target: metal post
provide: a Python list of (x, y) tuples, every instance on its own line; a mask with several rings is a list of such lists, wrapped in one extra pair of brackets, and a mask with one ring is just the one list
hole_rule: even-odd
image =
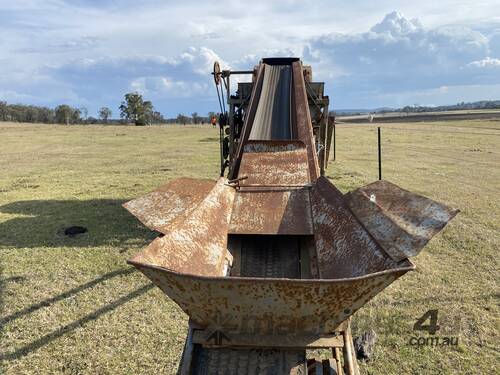
[(379, 176), (379, 180), (382, 180), (382, 170), (381, 151), (381, 129), (382, 128), (378, 127), (378, 164)]
[(224, 165), (223, 148), (223, 128), (221, 124), (219, 122), (219, 128), (220, 146), (220, 177), (223, 177), (224, 175)]
[[(344, 373), (342, 367), (341, 360), (340, 351), (339, 347), (334, 347), (332, 351), (333, 352), (333, 356), (336, 362), (336, 367), (337, 375), (343, 375)], [(344, 344), (345, 346), (345, 343)]]
[(335, 122), (333, 122), (333, 159), (335, 162), (336, 158), (336, 129)]
[(234, 124), (234, 105), (231, 101), (230, 84), (230, 76), (231, 72), (229, 72), (227, 78), (227, 101), (229, 108), (228, 120), (229, 130), (229, 154), (228, 158), (229, 164), (230, 166), (232, 163), (232, 156), (234, 153), (234, 131), (235, 133)]
[(352, 341), (353, 341), (350, 324), (350, 319), (349, 317), (346, 329), (343, 332), (343, 336), (344, 344), (343, 348), (344, 366), (344, 372), (348, 375), (358, 375), (356, 372), (356, 368), (354, 363), (356, 360), (356, 355), (353, 351)]

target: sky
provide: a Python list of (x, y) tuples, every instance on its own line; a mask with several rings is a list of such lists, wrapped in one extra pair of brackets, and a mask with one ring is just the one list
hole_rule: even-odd
[(0, 99), (8, 102), (52, 106), (63, 104), (86, 108), (95, 117), (100, 106), (110, 106), (114, 117), (119, 117), (118, 107), (126, 92), (137, 91), (166, 117), (197, 112), (202, 114), (219, 109), (211, 72), (215, 59), (225, 68), (250, 70), (263, 57), (296, 56), (312, 66), (314, 81), (325, 81), (332, 109), (399, 107), (407, 105), (440, 105), (468, 101), (500, 99), (500, 7), (497, 0), (457, 1), (448, 0), (392, 1), (335, 1), (316, 0), (250, 1), (220, 0), (216, 2), (155, 0), (74, 0), (0, 0)]

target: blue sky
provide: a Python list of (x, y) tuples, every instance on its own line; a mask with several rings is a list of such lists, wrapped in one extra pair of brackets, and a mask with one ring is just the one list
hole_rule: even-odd
[(53, 106), (64, 103), (89, 109), (89, 114), (95, 116), (99, 106), (110, 106), (116, 118), (123, 93), (138, 90), (166, 116), (171, 117), (181, 113), (217, 111), (217, 100), (210, 75), (214, 59), (233, 69), (250, 69), (261, 57), (293, 55), (312, 65), (314, 79), (324, 81), (334, 108), (372, 108), (388, 106), (453, 104), (457, 102), (500, 98), (500, 7), (497, 1), (347, 1), (300, 0), (239, 2), (223, 0), (217, 2), (183, 1), (80, 0), (76, 1), (48, 0), (0, 0), (0, 99), (12, 103), (25, 103)]

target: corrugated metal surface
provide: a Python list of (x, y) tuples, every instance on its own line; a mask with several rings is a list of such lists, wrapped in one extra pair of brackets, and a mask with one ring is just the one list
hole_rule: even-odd
[(432, 237), (445, 227), (448, 222), (456, 215), (458, 211), (420, 195), (412, 193), (386, 181), (378, 181), (346, 194), (346, 200), (354, 213), (364, 226), (383, 248), (396, 262), (417, 255)]

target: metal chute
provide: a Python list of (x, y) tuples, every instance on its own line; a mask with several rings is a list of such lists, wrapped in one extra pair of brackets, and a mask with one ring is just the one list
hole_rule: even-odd
[[(311, 119), (309, 87), (312, 74), (297, 58), (283, 59), (264, 59), (254, 71), (242, 128), (232, 136), (229, 178), (221, 177), (217, 182), (183, 179), (172, 182), (154, 192), (124, 205), (147, 226), (165, 234), (129, 261), (183, 309), (197, 327), (205, 333), (215, 330), (233, 333), (231, 347), (262, 346), (254, 336), (262, 335), (272, 341), (275, 348), (290, 347), (290, 340), (312, 347), (334, 346), (335, 338), (328, 336), (341, 329), (347, 332), (349, 318), (360, 308), (398, 278), (415, 267), (408, 258), (417, 254), (427, 242), (458, 212), (424, 197), (411, 193), (385, 181), (376, 182), (344, 195), (322, 175), (327, 149), (328, 121)], [(343, 344), (346, 348), (353, 343), (346, 335)], [(218, 71), (222, 79), (230, 73)], [(206, 346), (208, 339), (199, 339)]]
[(349, 206), (360, 221), (393, 260), (398, 261), (417, 255), (432, 237), (445, 227), (448, 222), (459, 212), (444, 205), (422, 196), (403, 189), (387, 181), (381, 180), (360, 188), (347, 194), (346, 199)]

